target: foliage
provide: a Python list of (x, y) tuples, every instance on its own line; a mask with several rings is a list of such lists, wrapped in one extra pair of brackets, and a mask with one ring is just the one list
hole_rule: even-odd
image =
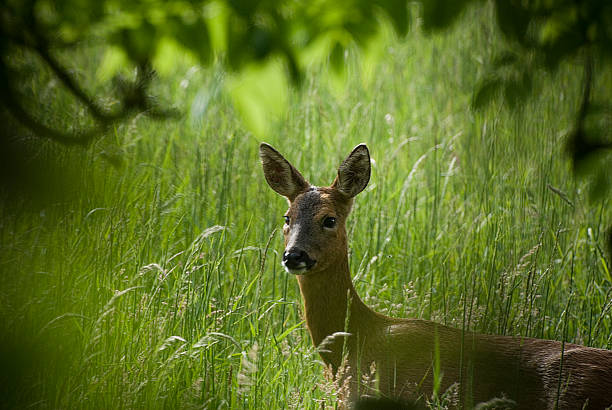
[[(591, 176), (591, 190), (595, 197), (606, 193), (612, 184), (608, 166), (612, 144), (609, 93), (594, 93), (598, 76), (609, 71), (612, 46), (612, 3), (596, 0), (508, 1), (460, 0), (454, 1), (432, 0), (411, 4), (404, 0), (345, 0), (337, 2), (316, 1), (220, 0), (176, 1), (142, 0), (128, 2), (75, 0), (8, 0), (2, 3), (0, 14), (0, 101), (2, 118), (16, 119), (36, 136), (48, 138), (63, 144), (88, 145), (110, 133), (121, 123), (139, 114), (157, 118), (174, 117), (180, 113), (174, 108), (165, 108), (151, 94), (156, 74), (169, 74), (180, 52), (186, 52), (202, 65), (220, 62), (236, 74), (224, 83), (245, 122), (256, 135), (263, 136), (269, 131), (269, 125), (286, 107), (286, 78), (299, 85), (308, 67), (327, 61), (337, 75), (345, 71), (347, 51), (356, 46), (371, 51), (379, 47), (381, 27), (387, 20), (401, 39), (407, 34), (414, 14), (420, 17), (425, 31), (446, 30), (470, 7), (494, 5), (496, 26), (505, 39), (505, 45), (492, 53), (487, 70), (476, 85), (472, 105), (479, 110), (502, 95), (511, 110), (521, 111), (525, 98), (539, 91), (540, 71), (555, 72), (563, 62), (583, 62), (584, 77), (574, 123), (567, 133), (566, 146), (577, 171)], [(29, 68), (20, 56), (25, 52), (36, 55), (35, 66), (47, 68), (87, 113), (68, 127), (54, 127), (54, 114), (42, 115), (36, 107), (45, 101), (23, 92), (20, 85), (28, 81)], [(101, 89), (94, 89), (70, 64), (75, 47), (105, 47), (105, 55), (99, 63), (98, 77), (111, 81)], [(6, 134), (1, 141), (5, 151), (11, 151)]]
[[(24, 1), (10, 0), (1, 5), (0, 66), (2, 106), (37, 135), (49, 138), (64, 144), (89, 144), (118, 122), (141, 112), (154, 117), (164, 117), (172, 113), (161, 110), (148, 94), (154, 70), (165, 71), (174, 60), (178, 49), (188, 52), (201, 64), (207, 65), (214, 59), (221, 59), (231, 70), (240, 70), (254, 62), (280, 57), (293, 82), (299, 82), (305, 68), (313, 59), (329, 57), (337, 70), (342, 70), (344, 49), (354, 42), (363, 45), (378, 29), (378, 15), (384, 13), (399, 33), (404, 35), (408, 28), (407, 2), (394, 0), (326, 2), (294, 2), (223, 0), (179, 1), (140, 1), (34, 0)], [(22, 78), (16, 56), (23, 50), (35, 53), (39, 64), (49, 68), (78, 101), (85, 106), (95, 126), (82, 130), (63, 131), (46, 124), (24, 105), (25, 98), (16, 86)], [(100, 75), (105, 78), (113, 78), (129, 65), (136, 69), (136, 77), (128, 81), (124, 75), (115, 79), (113, 109), (108, 108), (66, 64), (71, 57), (59, 57), (62, 52), (91, 42), (107, 46), (106, 55), (100, 67)]]
[[(539, 71), (555, 72), (564, 63), (582, 64), (583, 68), (582, 94), (578, 100), (574, 123), (566, 133), (565, 145), (577, 173), (588, 176), (591, 181), (590, 196), (598, 198), (612, 193), (612, 175), (609, 164), (612, 160), (612, 106), (609, 102), (611, 90), (607, 88), (597, 93), (592, 90), (597, 87), (597, 71), (602, 76), (609, 75), (612, 64), (612, 3), (598, 0), (582, 0), (578, 1), (560, 0), (543, 1), (493, 0), (497, 27), (504, 37), (505, 43), (503, 48), (494, 52), (489, 64), (489, 70), (481, 79), (475, 90), (472, 105), (475, 109), (481, 109), (502, 95), (511, 110), (519, 111), (527, 97), (539, 92), (538, 75)], [(442, 0), (423, 1), (423, 16), (425, 30), (447, 29), (469, 5), (485, 1), (460, 0), (449, 3)], [(612, 225), (608, 231), (608, 246), (612, 256)]]
[[(490, 64), (490, 71), (481, 81), (475, 92), (473, 103), (474, 108), (482, 108), (496, 96), (503, 95), (511, 108), (516, 109), (529, 95), (538, 90), (534, 80), (539, 70), (554, 72), (564, 62), (580, 62), (584, 68), (582, 92), (573, 127), (567, 134), (566, 146), (577, 170), (593, 173), (592, 193), (599, 196), (611, 189), (612, 181), (606, 162), (611, 161), (612, 142), (611, 125), (612, 107), (609, 103), (609, 90), (596, 96), (594, 102), (592, 90), (596, 83), (594, 70), (598, 69), (605, 74), (611, 68), (612, 47), (612, 3), (595, 0), (569, 1), (563, 0), (529, 2), (494, 0), (497, 25), (506, 40), (506, 45), (502, 51), (496, 52)], [(442, 2), (425, 2), (425, 26), (433, 28), (442, 28), (472, 1), (456, 1), (452, 16), (445, 19), (441, 18)]]
[[(323, 367), (303, 325), (298, 284), (280, 266), (282, 216), (287, 202), (267, 189), (256, 153), (259, 141), (240, 119), (229, 94), (211, 95), (207, 109), (193, 108), (181, 121), (161, 123), (140, 115), (113, 129), (110, 138), (125, 158), (120, 168), (98, 158), (110, 154), (106, 145), (34, 151), (35, 162), (54, 161), (72, 169), (72, 202), (62, 197), (68, 188), (53, 181), (37, 187), (59, 194), (34, 210), (22, 201), (0, 202), (0, 358), (2, 362), (0, 393), (8, 407), (97, 409), (130, 408), (333, 408), (336, 394), (323, 378)], [(489, 44), (499, 45), (496, 33), (490, 34), (490, 13), (471, 8), (448, 33), (424, 34), (416, 18), (406, 39), (386, 38), (370, 84), (362, 82), (359, 60), (352, 52), (346, 58), (346, 88), (339, 94), (328, 65), (305, 72), (301, 88), (286, 92), (287, 107), (271, 125), (265, 140), (277, 147), (316, 185), (330, 184), (340, 161), (356, 143), (367, 142), (374, 160), (371, 184), (356, 199), (348, 225), (350, 263), (358, 293), (377, 311), (399, 317), (422, 318), (481, 332), (541, 337), (607, 348), (612, 348), (612, 275), (605, 253), (602, 222), (612, 218), (609, 198), (586, 205), (586, 183), (572, 179), (572, 169), (562, 155), (563, 131), (571, 127), (583, 75), (562, 64), (554, 75), (542, 78), (541, 93), (525, 101), (526, 117), (493, 105), (470, 112), (474, 74), (482, 69)], [(187, 58), (178, 60), (157, 92), (171, 105), (202, 106), (202, 90), (214, 90), (226, 72), (217, 65), (203, 69)], [(62, 93), (52, 73), (41, 72), (22, 85), (24, 92), (44, 98), (39, 115), (46, 115), (45, 108), (76, 105)], [(91, 89), (100, 89), (100, 56), (90, 49), (74, 61)], [(76, 117), (68, 109), (52, 125), (70, 124)], [(429, 402), (442, 404), (453, 395), (442, 392)]]

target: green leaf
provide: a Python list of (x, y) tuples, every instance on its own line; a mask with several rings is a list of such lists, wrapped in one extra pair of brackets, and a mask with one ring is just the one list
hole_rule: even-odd
[(530, 93), (531, 89), (531, 77), (529, 73), (526, 69), (523, 73), (512, 73), (515, 74), (505, 79), (504, 84), (504, 96), (506, 101), (512, 109), (516, 108), (519, 104), (525, 100)]
[(199, 59), (202, 64), (206, 64), (210, 61), (212, 53), (211, 48), (211, 42), (208, 28), (204, 18), (199, 18), (190, 22), (186, 22), (178, 17), (170, 19), (167, 23), (169, 33), (174, 36), (177, 42), (187, 49), (193, 52)]
[[(594, 201), (602, 199), (610, 190), (612, 186), (612, 173), (608, 170), (601, 166), (600, 166), (595, 175), (591, 177), (591, 184), (589, 192), (590, 199)], [(611, 160), (610, 156), (608, 156), (608, 160)]]
[(498, 25), (504, 35), (512, 39), (517, 40), (523, 44), (526, 44), (527, 39), (526, 34), (528, 26), (531, 20), (532, 15), (518, 2), (513, 2), (506, 0), (495, 0), (496, 10), (496, 14)]
[(267, 30), (259, 27), (255, 27), (249, 34), (250, 44), (252, 48), (255, 59), (259, 60), (263, 59), (269, 55), (274, 47), (274, 42), (273, 35)]
[(209, 28), (211, 47), (214, 52), (226, 52), (228, 45), (228, 31), (229, 9), (225, 3), (218, 1), (213, 1), (204, 8), (204, 18)]
[(155, 55), (152, 61), (153, 66), (158, 73), (163, 76), (168, 76), (175, 72), (177, 66), (177, 62), (182, 61), (187, 61), (189, 65), (195, 65), (198, 60), (202, 62), (198, 55), (187, 49), (172, 37), (165, 36), (158, 43)]
[(345, 60), (344, 56), (345, 52), (345, 49), (340, 42), (336, 42), (333, 47), (330, 54), (329, 59), (332, 70), (337, 74), (343, 73), (345, 68)]
[(574, 55), (578, 55), (585, 45), (585, 39), (581, 37), (581, 35), (575, 31), (567, 31), (557, 38), (556, 41), (547, 44), (539, 50), (544, 54), (544, 63), (547, 69), (551, 71), (555, 70), (566, 57)]
[(126, 66), (128, 62), (128, 58), (123, 48), (115, 45), (109, 45), (106, 49), (100, 65), (97, 70), (96, 75), (101, 81), (107, 81), (114, 77), (122, 68)]
[(228, 90), (235, 106), (239, 112), (245, 124), (256, 136), (261, 137), (267, 136), (272, 121), (280, 116), (286, 111), (288, 83), (285, 69), (278, 58), (261, 63), (253, 63), (244, 67), (242, 71), (229, 79), (227, 83)]
[(403, 36), (407, 34), (410, 24), (410, 18), (408, 6), (408, 2), (405, 0), (379, 0), (375, 3), (385, 11), (393, 26), (398, 35)]
[(228, 3), (237, 14), (247, 18), (254, 15), (256, 13), (257, 9), (261, 2), (261, 0), (229, 0)]
[(151, 60), (154, 54), (157, 43), (157, 28), (147, 21), (143, 21), (139, 26), (133, 29), (124, 29), (120, 31), (120, 43), (126, 51), (130, 59), (136, 63), (140, 64)]
[(476, 91), (473, 97), (472, 104), (472, 108), (477, 110), (483, 108), (491, 102), (495, 98), (499, 96), (503, 84), (500, 78), (494, 77), (483, 80), (477, 87)]
[(247, 28), (249, 22), (235, 15), (230, 15), (226, 29), (227, 46), (226, 53), (228, 61), (231, 68), (237, 70), (249, 61), (249, 55), (248, 48), (249, 40)]
[(423, 12), (423, 27), (428, 31), (444, 29), (450, 27), (457, 19), (464, 10), (471, 0), (453, 0), (449, 1), (445, 0), (427, 0), (422, 2)]
[(329, 32), (319, 36), (314, 40), (308, 44), (305, 48), (298, 50), (297, 58), (300, 66), (307, 67), (325, 62), (330, 53), (333, 46), (336, 42), (334, 34)]

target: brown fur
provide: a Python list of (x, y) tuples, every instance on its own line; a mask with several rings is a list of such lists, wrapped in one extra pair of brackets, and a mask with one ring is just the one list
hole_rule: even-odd
[[(304, 304), (306, 323), (315, 346), (323, 345), (321, 356), (334, 372), (350, 378), (350, 397), (354, 401), (368, 390), (359, 383), (361, 375), (368, 372), (373, 361), (376, 365), (380, 393), (387, 397), (414, 400), (421, 396), (430, 397), (434, 388), (434, 358), (437, 352), (439, 358), (441, 383), (439, 392), (443, 392), (454, 383), (459, 383), (460, 407), (468, 408), (496, 397), (506, 397), (515, 401), (518, 409), (581, 409), (602, 409), (612, 405), (612, 351), (541, 339), (488, 335), (466, 332), (425, 320), (392, 318), (374, 312), (361, 301), (353, 286), (349, 270), (345, 222), (350, 212), (353, 196), (362, 191), (369, 179), (369, 153), (367, 164), (362, 160), (367, 151), (364, 145), (359, 145), (340, 167), (338, 177), (330, 187), (312, 188), (295, 169), (270, 146), (262, 144), (261, 153), (267, 180), (275, 181), (272, 187), (290, 200), (288, 213), (290, 223), (284, 227), (285, 245), (302, 248), (316, 262), (313, 267), (297, 277)], [(286, 170), (283, 174), (294, 179), (286, 181), (265, 164), (269, 156), (275, 157), (274, 167)], [(337, 218), (337, 226), (332, 230), (321, 227), (323, 219), (330, 216)], [(337, 372), (343, 363), (343, 352), (347, 355), (348, 372)], [(341, 335), (330, 337), (336, 332), (348, 332), (350, 336)]]

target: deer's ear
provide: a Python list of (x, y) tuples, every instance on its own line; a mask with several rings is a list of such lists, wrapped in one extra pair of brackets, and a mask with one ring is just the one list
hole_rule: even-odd
[(308, 188), (309, 184), (299, 172), (277, 151), (271, 145), (261, 142), (259, 152), (265, 177), (268, 184), (272, 189), (281, 195), (286, 197), (291, 201), (300, 193)]
[(338, 174), (331, 187), (335, 188), (347, 197), (352, 198), (362, 191), (368, 184), (370, 177), (371, 170), (369, 150), (365, 144), (359, 144), (342, 163), (338, 170)]

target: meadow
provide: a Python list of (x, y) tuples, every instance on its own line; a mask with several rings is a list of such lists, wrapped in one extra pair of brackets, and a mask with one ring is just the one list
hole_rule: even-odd
[[(590, 201), (588, 181), (575, 178), (563, 145), (577, 108), (582, 74), (580, 66), (567, 64), (554, 74), (538, 73), (539, 90), (513, 111), (499, 101), (480, 111), (470, 110), (474, 86), (500, 42), (487, 17), (470, 13), (449, 32), (425, 35), (416, 21), (405, 40), (386, 36), (377, 61), (371, 63), (369, 80), (365, 82), (358, 52), (348, 53), (345, 84), (340, 87), (326, 66), (311, 68), (301, 88), (287, 91), (288, 108), (269, 124), (268, 136), (251, 133), (221, 86), (228, 76), (219, 65), (206, 68), (180, 63), (160, 81), (159, 95), (186, 113), (178, 120), (158, 122), (138, 117), (112, 131), (107, 137), (87, 149), (41, 148), (40, 157), (58, 159), (74, 181), (46, 202), (32, 206), (20, 200), (3, 202), (0, 209), (0, 291), (4, 369), (2, 377), (7, 406), (42, 408), (334, 408), (336, 390), (323, 376), (324, 367), (305, 329), (297, 281), (281, 268), (282, 224), (287, 202), (266, 186), (257, 154), (260, 141), (271, 143), (316, 186), (332, 182), (339, 164), (357, 143), (367, 142), (374, 163), (370, 185), (357, 198), (348, 224), (351, 268), (356, 289), (370, 307), (392, 316), (422, 318), (478, 332), (546, 338), (612, 349), (612, 276), (604, 241), (604, 228), (612, 222), (610, 200)], [(50, 107), (68, 105), (52, 80), (42, 74), (29, 86), (31, 94), (49, 98)], [(96, 57), (78, 69), (95, 84)], [(611, 77), (600, 77), (595, 93), (609, 92)], [(68, 124), (81, 114), (77, 111), (55, 121)], [(438, 397), (432, 407), (443, 408), (448, 397)]]

